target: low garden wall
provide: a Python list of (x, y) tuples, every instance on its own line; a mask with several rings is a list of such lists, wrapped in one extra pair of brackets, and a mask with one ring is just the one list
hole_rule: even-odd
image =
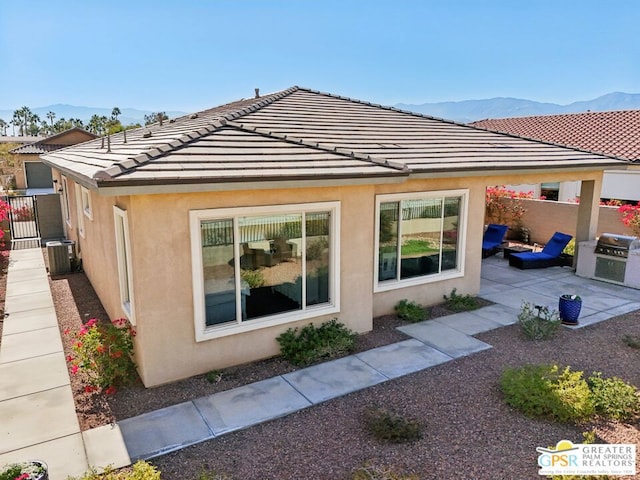
[[(530, 243), (546, 243), (554, 232), (558, 231), (569, 234), (575, 237), (579, 205), (574, 203), (529, 199), (521, 199), (523, 206), (526, 210), (522, 218), (522, 223), (529, 231)], [(632, 231), (622, 223), (617, 207), (600, 206), (597, 234), (605, 233), (615, 233), (627, 235), (634, 235)], [(503, 201), (512, 201), (506, 199)]]

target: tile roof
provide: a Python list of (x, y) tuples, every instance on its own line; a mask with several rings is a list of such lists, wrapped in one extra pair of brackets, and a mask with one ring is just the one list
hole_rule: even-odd
[(17, 154), (41, 154), (57, 150), (69, 146), (71, 143), (61, 143), (60, 140), (69, 134), (80, 133), (84, 135), (89, 139), (96, 138), (99, 136), (80, 128), (74, 127), (61, 132), (44, 138), (37, 137), (40, 139), (34, 142), (11, 149), (8, 153)]
[(624, 111), (590, 112), (584, 113), (481, 120), (470, 124), (477, 127), (499, 132), (508, 133), (528, 138), (541, 140), (597, 153), (634, 161), (640, 160), (640, 110), (628, 110)]
[(297, 87), (261, 97), (236, 102), (149, 126), (55, 151), (41, 156), (45, 162), (98, 187), (196, 183), (252, 182), (269, 180), (330, 179), (350, 179), (405, 176), (412, 174), (442, 174), (463, 171), (473, 171), (554, 168), (600, 167), (622, 163), (616, 160), (579, 151), (487, 131), (452, 122)]

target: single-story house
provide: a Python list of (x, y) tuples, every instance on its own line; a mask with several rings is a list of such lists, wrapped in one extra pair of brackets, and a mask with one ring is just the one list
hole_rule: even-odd
[(396, 303), (405, 298), (425, 305), (437, 303), (454, 289), (465, 295), (479, 292), (485, 192), (487, 185), (544, 182), (553, 179), (582, 181), (583, 201), (579, 206), (578, 240), (594, 238), (602, 171), (626, 162), (586, 152), (528, 140), (304, 88), (294, 88), (233, 103), (51, 152), (41, 157), (61, 186), (66, 235), (75, 242), (84, 270), (111, 318), (126, 317), (136, 326), (135, 356), (144, 385), (153, 386), (212, 370), (276, 355), (280, 351), (275, 338), (287, 329), (337, 318), (355, 332), (371, 331), (374, 317), (393, 312)]
[[(630, 165), (628, 170), (606, 170), (604, 173), (601, 198), (607, 200), (612, 199), (639, 202), (640, 197), (640, 110), (590, 112), (570, 114), (549, 115), (483, 120), (470, 123), (475, 127), (576, 148), (629, 161)], [(544, 196), (550, 199), (562, 201), (572, 201), (580, 197), (580, 182), (564, 182), (555, 181), (546, 183), (514, 186), (519, 191), (534, 191), (536, 196)]]
[(40, 161), (40, 155), (49, 152), (72, 145), (98, 138), (98, 136), (82, 129), (75, 127), (62, 132), (14, 148), (8, 152), (16, 157), (17, 163), (20, 168), (16, 169), (15, 174), (16, 188), (21, 190), (26, 189), (32, 191), (53, 190), (51, 167)]

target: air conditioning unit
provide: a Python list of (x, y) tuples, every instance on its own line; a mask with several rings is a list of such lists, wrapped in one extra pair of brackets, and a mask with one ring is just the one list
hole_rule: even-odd
[(52, 241), (46, 242), (48, 261), (49, 259), (49, 271), (50, 275), (57, 275), (66, 274), (71, 272), (72, 265), (75, 265), (75, 242), (70, 240), (64, 240), (60, 241)]

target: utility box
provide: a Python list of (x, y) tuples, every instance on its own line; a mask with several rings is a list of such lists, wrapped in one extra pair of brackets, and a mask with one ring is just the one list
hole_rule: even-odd
[(61, 241), (50, 241), (46, 243), (48, 260), (49, 260), (49, 273), (52, 275), (58, 275), (70, 273), (72, 265), (75, 264), (75, 242), (68, 240), (63, 240)]

